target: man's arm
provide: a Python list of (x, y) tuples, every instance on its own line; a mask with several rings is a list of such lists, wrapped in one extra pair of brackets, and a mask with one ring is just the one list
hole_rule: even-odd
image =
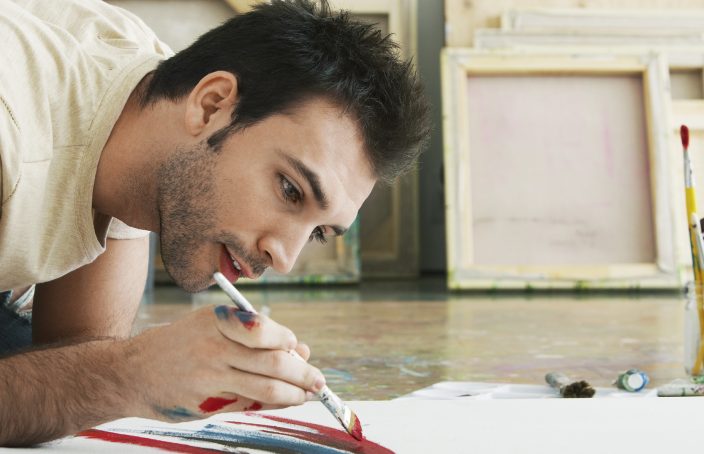
[[(106, 251), (93, 262), (53, 281), (37, 285), (34, 298), (32, 331), (34, 345), (54, 343), (54, 348), (36, 351), (12, 357), (0, 362), (0, 394), (3, 398), (0, 412), (4, 412), (0, 439), (13, 444), (23, 444), (56, 437), (124, 415), (126, 403), (132, 400), (127, 393), (126, 378), (119, 373), (124, 354), (116, 343), (96, 340), (100, 338), (127, 338), (140, 301), (147, 272), (148, 248), (148, 237), (128, 240), (108, 239)], [(26, 413), (5, 404), (11, 395), (16, 402), (26, 402), (31, 406)], [(96, 341), (78, 344), (79, 340), (88, 341), (92, 339)], [(81, 395), (74, 395), (78, 389)]]
[(118, 343), (113, 341), (94, 341), (79, 344), (28, 352), (0, 360), (0, 446), (23, 446), (53, 439), (129, 414), (128, 403), (134, 401), (134, 386), (129, 385), (129, 379), (123, 366), (124, 354)]
[[(172, 421), (180, 421), (208, 416), (212, 411), (203, 410), (202, 402), (211, 397), (219, 397), (232, 402), (217, 411), (243, 411), (257, 403), (263, 410), (305, 402), (305, 390), (316, 392), (324, 386), (324, 378), (317, 369), (292, 357), (287, 351), (295, 347), (307, 358), (308, 350), (300, 345), (291, 331), (262, 315), (241, 314), (229, 306), (205, 307), (172, 324), (155, 328), (129, 339), (85, 339), (98, 336), (121, 337), (127, 335), (142, 288), (144, 271), (121, 268), (131, 262), (125, 248), (121, 253), (105, 256), (95, 268), (77, 270), (75, 274), (38, 288), (36, 316), (40, 317), (39, 340), (46, 342), (70, 338), (73, 345), (55, 345), (0, 359), (0, 446), (24, 446), (54, 439), (121, 417), (136, 416)], [(129, 310), (126, 315), (119, 310), (119, 303), (128, 300)], [(113, 320), (102, 321), (101, 310)], [(129, 242), (146, 257), (145, 252), (135, 243)], [(71, 308), (64, 311), (63, 302)]]
[(38, 285), (35, 293), (33, 315), (33, 340), (35, 344), (43, 344), (55, 342), (64, 342), (71, 339), (84, 339), (104, 337), (126, 338), (130, 335), (131, 328), (142, 294), (146, 278), (149, 247), (149, 237), (127, 240), (118, 240), (108, 239), (106, 251), (93, 262), (74, 271), (54, 281)]

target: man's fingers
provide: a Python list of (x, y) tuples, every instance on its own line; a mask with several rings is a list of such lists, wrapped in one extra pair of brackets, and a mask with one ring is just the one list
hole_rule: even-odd
[(253, 374), (235, 369), (232, 369), (227, 378), (230, 388), (237, 391), (240, 396), (245, 397), (264, 405), (286, 406), (299, 405), (306, 401), (306, 392), (299, 387), (286, 382), (268, 377)]
[(300, 343), (296, 346), (295, 351), (306, 361), (308, 361), (310, 357), (311, 352), (310, 349), (307, 344), (301, 343)]
[(221, 305), (214, 308), (218, 330), (226, 337), (231, 340), (250, 348), (282, 350), (293, 350), (297, 344), (297, 340), (292, 331), (263, 315), (241, 311), (234, 307)]
[(282, 350), (255, 350), (246, 348), (233, 343), (229, 361), (231, 366), (238, 370), (282, 380), (309, 391), (316, 392), (320, 391), (325, 383), (325, 378), (319, 370), (297, 357), (293, 353)]

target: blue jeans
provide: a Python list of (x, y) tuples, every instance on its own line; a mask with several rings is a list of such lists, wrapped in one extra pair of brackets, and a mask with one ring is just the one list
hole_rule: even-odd
[(23, 317), (19, 315), (9, 307), (9, 303), (11, 296), (11, 291), (0, 292), (0, 356), (6, 356), (17, 352), (32, 345), (32, 327), (31, 318)]

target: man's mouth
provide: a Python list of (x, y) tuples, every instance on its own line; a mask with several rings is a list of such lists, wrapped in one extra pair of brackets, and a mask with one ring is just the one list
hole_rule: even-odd
[(235, 283), (242, 274), (242, 267), (238, 261), (231, 255), (227, 248), (223, 245), (221, 254), (220, 259), (220, 271), (230, 282)]

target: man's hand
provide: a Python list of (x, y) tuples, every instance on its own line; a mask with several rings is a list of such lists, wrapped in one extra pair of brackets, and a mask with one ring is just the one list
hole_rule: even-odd
[(135, 402), (134, 415), (172, 421), (201, 418), (213, 412), (268, 409), (300, 404), (306, 400), (306, 392), (317, 392), (325, 385), (325, 379), (320, 371), (288, 352), (295, 349), (306, 359), (309, 355), (308, 347), (298, 343), (293, 332), (265, 316), (243, 312), (229, 306), (211, 307), (201, 309), (170, 325), (152, 329), (126, 342), (127, 359), (125, 366), (134, 372), (134, 383), (140, 390), (139, 397)]
[(216, 412), (275, 408), (303, 403), (307, 393), (319, 390), (325, 383), (320, 371), (288, 353), (294, 348), (306, 359), (309, 355), (308, 347), (298, 343), (293, 333), (265, 316), (240, 312), (229, 306), (210, 306), (194, 312), (173, 324), (153, 329), (127, 340), (95, 340), (72, 345), (56, 346), (0, 359), (0, 446), (28, 445), (59, 438), (120, 417), (137, 416), (173, 421), (200, 418)]

